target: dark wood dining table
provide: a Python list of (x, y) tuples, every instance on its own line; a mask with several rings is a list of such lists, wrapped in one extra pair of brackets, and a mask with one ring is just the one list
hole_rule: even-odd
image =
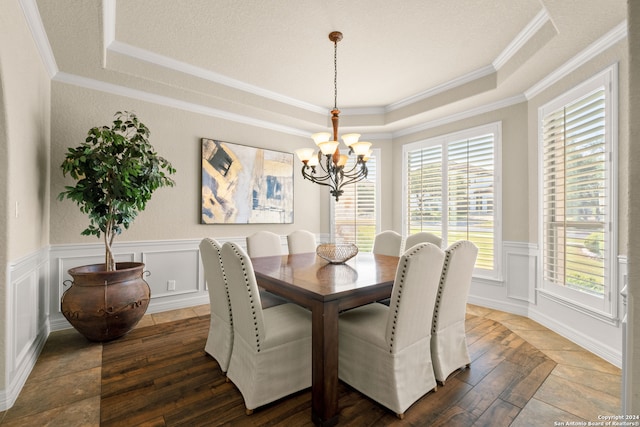
[(309, 309), (312, 314), (312, 421), (317, 425), (327, 426), (337, 424), (339, 411), (338, 402), (338, 316), (341, 311), (390, 297), (399, 257), (360, 253), (344, 264), (331, 264), (313, 253), (301, 254), (252, 258), (253, 265), (258, 285), (271, 292)]

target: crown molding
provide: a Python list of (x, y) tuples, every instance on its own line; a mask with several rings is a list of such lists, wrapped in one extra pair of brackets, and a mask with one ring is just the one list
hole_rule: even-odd
[[(308, 137), (308, 131), (217, 109), (123, 86), (59, 71), (39, 13), (36, 0), (18, 0), (47, 72), (51, 80), (166, 106), (244, 124), (302, 137)], [(120, 42), (115, 40), (116, 18), (116, 0), (103, 0), (103, 67), (106, 67), (107, 52), (112, 51), (132, 58), (141, 60), (283, 103), (320, 114), (327, 114), (327, 109), (260, 88), (207, 70)], [(522, 94), (425, 123), (389, 133), (385, 132), (367, 134), (367, 139), (389, 139), (404, 136), (502, 108), (529, 100), (610, 47), (627, 37), (627, 20), (624, 21)], [(490, 65), (420, 93), (383, 107), (348, 108), (343, 110), (345, 115), (382, 115), (491, 74), (510, 59), (550, 18), (546, 10), (542, 10)]]
[(25, 16), (26, 21), (31, 33), (44, 66), (50, 78), (52, 78), (58, 73), (58, 69), (52, 49), (46, 34), (38, 8), (35, 0), (18, 0)]
[[(367, 115), (381, 115), (385, 114), (385, 107), (358, 107), (354, 108), (341, 108), (340, 111), (343, 116), (350, 115), (348, 116)], [(325, 110), (325, 112), (329, 110)]]
[(58, 82), (103, 92), (110, 94), (126, 97), (191, 112), (244, 124), (297, 136), (308, 137), (309, 132), (263, 120), (253, 118), (206, 106), (184, 101), (169, 97), (89, 78), (70, 74), (63, 72), (58, 72), (52, 80)]
[(103, 0), (103, 67), (107, 69), (107, 60), (108, 50), (134, 59), (138, 59), (155, 65), (199, 78), (286, 104), (320, 114), (326, 114), (328, 109), (311, 104), (228, 77), (220, 74), (140, 48), (115, 40), (116, 26), (116, 0)]
[(550, 19), (547, 11), (543, 8), (498, 56), (492, 64), (450, 81), (435, 87), (393, 103), (385, 107), (385, 112), (393, 111), (407, 106), (438, 94), (455, 88), (462, 85), (479, 79), (496, 72), (528, 42)]
[(495, 69), (498, 70), (506, 63), (531, 39), (550, 19), (547, 10), (543, 8), (527, 25), (514, 39), (498, 56), (492, 63)]
[(115, 41), (116, 23), (116, 0), (103, 0), (103, 35), (102, 58), (102, 67), (106, 69), (107, 63), (107, 48)]
[(388, 105), (385, 108), (385, 112), (391, 112), (410, 105), (438, 94), (455, 88), (465, 84), (479, 79), (496, 72), (496, 70), (492, 64), (472, 72), (449, 81), (437, 86)]
[(583, 50), (561, 66), (524, 92), (526, 99), (530, 100), (580, 67), (615, 44), (627, 37), (627, 21), (624, 20), (610, 31)]
[(124, 43), (114, 40), (106, 49), (132, 58), (137, 60), (141, 60), (155, 65), (199, 78), (269, 99), (299, 108), (313, 112), (323, 114), (327, 114), (327, 108), (321, 107), (302, 101), (253, 85), (228, 77), (218, 73), (177, 60), (143, 49)]

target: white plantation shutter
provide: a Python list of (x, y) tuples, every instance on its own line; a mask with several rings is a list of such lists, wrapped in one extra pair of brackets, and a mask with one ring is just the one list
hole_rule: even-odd
[(491, 124), (456, 134), (448, 135), (405, 146), (404, 151), (405, 180), (406, 190), (404, 195), (405, 233), (412, 234), (422, 231), (431, 232), (443, 238), (443, 245), (447, 246), (459, 240), (470, 240), (478, 246), (479, 252), (476, 267), (476, 272), (492, 277), (498, 277), (498, 245), (500, 238), (498, 223), (499, 213), (496, 209), (498, 194), (497, 188), (498, 172), (496, 165), (497, 148), (499, 141), (499, 124)]
[(616, 259), (617, 241), (616, 147), (617, 123), (617, 68), (613, 66), (604, 71), (545, 105), (539, 109), (539, 164), (541, 181), (540, 208), (540, 268), (541, 284), (540, 291), (591, 311), (594, 315), (612, 319), (616, 314), (617, 299), (613, 290), (617, 275)]
[[(376, 220), (378, 212), (378, 196), (377, 192), (378, 178), (376, 155), (379, 150), (374, 149), (374, 153), (367, 162), (368, 172), (368, 178), (355, 184), (343, 186), (344, 193), (340, 197), (339, 201), (332, 200), (333, 210), (333, 241), (355, 243), (359, 250), (363, 252), (370, 252), (373, 245), (373, 241), (377, 230)], [(350, 170), (355, 162), (355, 156), (350, 156), (345, 169)]]
[(476, 267), (493, 271), (494, 255), (494, 220), (494, 202), (495, 198), (494, 179), (494, 134), (487, 134), (473, 138), (456, 141), (449, 143), (447, 160), (448, 170), (448, 219), (447, 240), (449, 244), (459, 240), (471, 240), (478, 246), (479, 250)]
[(408, 152), (406, 160), (408, 173), (407, 182), (408, 215), (406, 219), (408, 224), (408, 235), (423, 231), (442, 236), (443, 189), (442, 180), (442, 145), (420, 148)]
[(607, 186), (606, 173), (605, 119), (605, 88), (600, 89), (545, 116), (542, 123), (543, 141), (543, 274), (546, 281), (601, 296), (604, 294), (605, 271), (606, 261), (609, 257), (607, 241), (605, 207)]

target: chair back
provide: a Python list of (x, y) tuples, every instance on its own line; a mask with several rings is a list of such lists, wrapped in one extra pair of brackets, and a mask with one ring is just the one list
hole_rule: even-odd
[(432, 332), (439, 331), (454, 323), (464, 321), (466, 313), (466, 305), (474, 268), (478, 253), (478, 249), (476, 245), (470, 241), (462, 240), (452, 244), (445, 252), (445, 258), (440, 279), (438, 295), (436, 302), (436, 311), (433, 321), (433, 327)]
[(395, 256), (401, 256), (402, 237), (400, 234), (392, 230), (388, 230), (380, 233), (375, 236), (372, 252), (376, 254)]
[(296, 230), (287, 235), (287, 239), (288, 247), (289, 254), (308, 253), (315, 253), (317, 246), (316, 242), (316, 238), (314, 234), (306, 230)]
[(264, 321), (260, 295), (252, 263), (247, 254), (237, 244), (227, 241), (222, 247), (222, 258), (227, 278), (232, 309), (235, 340), (240, 336), (254, 351), (260, 351), (261, 344), (264, 340), (265, 332)]
[(204, 238), (199, 245), (200, 253), (204, 269), (205, 279), (207, 286), (209, 295), (211, 311), (227, 323), (232, 324), (232, 314), (226, 276), (222, 262), (221, 250), (221, 246), (216, 240), (209, 238)]
[(386, 329), (385, 339), (392, 353), (396, 353), (422, 339), (430, 339), (430, 330), (438, 287), (440, 277), (445, 254), (441, 249), (431, 243), (423, 243), (415, 246), (404, 253), (399, 260), (392, 292)]
[(281, 255), (283, 254), (280, 236), (270, 231), (260, 231), (246, 237), (247, 254), (251, 257), (257, 257)]
[(442, 239), (438, 236), (432, 233), (426, 232), (419, 232), (408, 236), (405, 241), (405, 250), (407, 250), (419, 243), (431, 243), (439, 247), (442, 247)]

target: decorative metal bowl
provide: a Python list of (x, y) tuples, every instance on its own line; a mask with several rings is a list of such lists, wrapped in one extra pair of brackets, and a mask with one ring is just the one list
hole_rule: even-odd
[(328, 243), (318, 245), (316, 251), (317, 255), (332, 264), (340, 264), (344, 263), (353, 257), (358, 253), (358, 248), (355, 244), (349, 243)]

